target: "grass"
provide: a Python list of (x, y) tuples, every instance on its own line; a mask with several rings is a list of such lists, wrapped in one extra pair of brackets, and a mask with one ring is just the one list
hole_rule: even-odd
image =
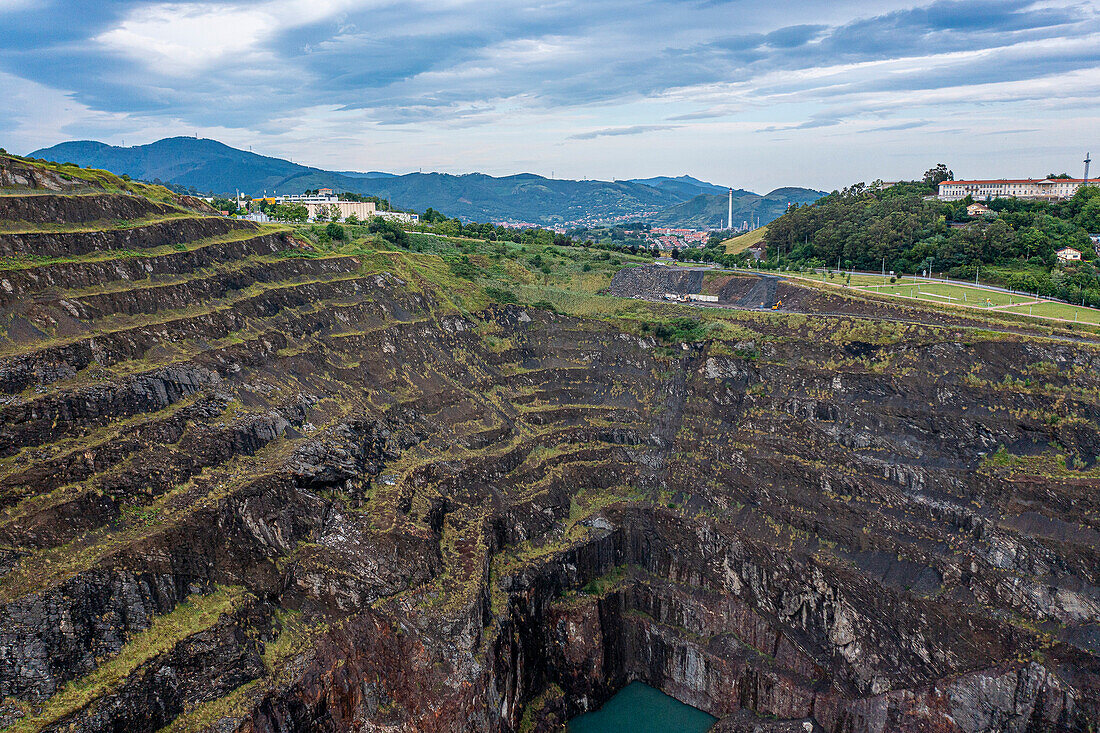
[(8, 733), (31, 733), (56, 723), (119, 687), (123, 681), (142, 665), (170, 649), (187, 637), (211, 627), (223, 616), (241, 606), (247, 596), (243, 587), (219, 587), (213, 594), (186, 600), (169, 613), (154, 619), (149, 629), (133, 636), (114, 657), (102, 663), (88, 675), (65, 684), (48, 701), (42, 709), (17, 721), (13, 726), (7, 729)]
[(74, 224), (58, 223), (37, 223), (14, 221), (0, 221), (0, 234), (18, 235), (25, 234), (67, 234), (109, 231), (121, 231), (151, 226), (161, 223), (179, 220), (205, 218), (192, 212), (180, 210), (181, 211), (128, 220), (116, 219), (82, 222)]
[(915, 282), (907, 285), (879, 286), (871, 286), (866, 289), (880, 293), (936, 302), (982, 308), (1005, 306), (1033, 301), (1033, 297), (955, 284), (943, 283)]
[(1010, 312), (1085, 323), (1100, 325), (1100, 310), (1081, 306), (1076, 306), (1064, 303), (1049, 301), (1045, 301), (1031, 305), (1023, 305), (1004, 309)]
[[(98, 191), (128, 193), (146, 197), (156, 202), (177, 204), (178, 196), (163, 186), (147, 184), (125, 179), (111, 172), (99, 169), (83, 168), (73, 164), (26, 158), (8, 154), (0, 154), (0, 159), (11, 160), (48, 170), (57, 173), (62, 179), (70, 182), (77, 188), (84, 188), (83, 192)], [(19, 189), (15, 193), (25, 193), (25, 189)], [(65, 193), (75, 193), (80, 191), (73, 190)]]
[(221, 500), (244, 486), (256, 484), (278, 474), (278, 467), (293, 449), (293, 442), (281, 436), (267, 443), (253, 454), (239, 454), (223, 463), (205, 468), (184, 483), (160, 495), (132, 518), (134, 523), (119, 522), (114, 525), (104, 525), (86, 532), (67, 544), (41, 549), (24, 555), (7, 574), (0, 578), (0, 604), (55, 584), (95, 566), (114, 553), (152, 535), (164, 532), (200, 512), (216, 510)]
[(1031, 296), (1010, 293), (951, 283), (935, 283), (921, 282), (905, 285), (897, 285), (885, 287), (866, 287), (869, 291), (932, 302), (986, 309), (996, 309), (1003, 312), (1100, 325), (1100, 310), (1053, 301), (1039, 300)]
[(764, 240), (767, 232), (767, 226), (758, 228), (739, 236), (724, 241), (725, 250), (727, 254), (737, 254)]
[(46, 256), (26, 254), (0, 257), (0, 271), (30, 269), (57, 264), (74, 264), (100, 262), (132, 258), (149, 258), (190, 252), (212, 245), (223, 244), (244, 241), (266, 235), (290, 232), (289, 228), (279, 225), (263, 224), (257, 229), (250, 227), (244, 227), (226, 234), (172, 245), (166, 245), (137, 250), (99, 250), (80, 255), (60, 256)]
[(999, 475), (1018, 476), (1038, 476), (1054, 479), (1085, 479), (1094, 480), (1100, 477), (1100, 463), (1094, 463), (1090, 468), (1081, 456), (1067, 454), (1053, 448), (1039, 455), (1020, 455), (1012, 454), (1001, 445), (997, 451), (984, 457), (981, 464), (981, 472)]

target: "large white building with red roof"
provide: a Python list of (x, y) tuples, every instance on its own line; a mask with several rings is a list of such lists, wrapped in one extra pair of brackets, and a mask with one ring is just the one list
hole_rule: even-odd
[[(1072, 197), (1080, 187), (1087, 182), (1083, 179), (1012, 179), (957, 181), (946, 181), (939, 184), (938, 198), (943, 201), (956, 201), (970, 196), (975, 200), (989, 201), (995, 198), (1020, 198), (1046, 200), (1057, 200)], [(1094, 186), (1099, 182), (1095, 179), (1090, 179), (1089, 184)]]

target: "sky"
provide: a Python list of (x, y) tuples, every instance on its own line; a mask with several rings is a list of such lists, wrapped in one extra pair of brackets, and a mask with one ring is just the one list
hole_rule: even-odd
[(923, 2), (825, 0), (508, 0), (257, 0), (156, 2), (148, 0), (0, 0), (0, 145), (19, 154), (67, 140), (91, 139), (132, 146), (175, 135), (197, 135), (261, 153), (333, 170), (483, 172), (495, 175), (529, 172), (562, 178), (614, 179), (687, 174), (715, 183), (762, 191), (792, 184), (830, 190), (859, 181), (910, 179), (942, 161), (960, 177), (1030, 177), (1065, 171), (1080, 176), (1086, 151), (1100, 152), (1100, 4), (1092, 2), (985, 0)]

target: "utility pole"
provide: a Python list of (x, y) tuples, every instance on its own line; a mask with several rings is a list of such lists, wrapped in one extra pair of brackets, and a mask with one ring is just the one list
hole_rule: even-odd
[(885, 258), (886, 260), (885, 256), (883, 259), (882, 266), (882, 272), (883, 284), (885, 285), (886, 280), (885, 277)]

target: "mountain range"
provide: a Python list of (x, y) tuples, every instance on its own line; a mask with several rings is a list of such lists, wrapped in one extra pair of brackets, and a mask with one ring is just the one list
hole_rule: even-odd
[[(759, 224), (767, 224), (782, 215), (790, 204), (806, 205), (820, 199), (825, 193), (804, 188), (784, 187), (762, 196), (748, 191), (734, 191), (733, 208), (733, 222), (736, 227), (744, 221), (754, 220)], [(717, 229), (726, 226), (728, 211), (727, 194), (720, 195), (701, 194), (667, 208), (647, 220), (654, 225), (700, 229)]]
[[(422, 211), (430, 207), (451, 216), (473, 221), (526, 222), (549, 226), (635, 218), (666, 225), (693, 226), (706, 222), (706, 227), (723, 225), (727, 188), (686, 176), (611, 181), (552, 179), (528, 173), (499, 177), (482, 174), (413, 173), (402, 175), (383, 172), (330, 171), (233, 148), (215, 140), (190, 137), (172, 137), (142, 146), (118, 147), (95, 141), (73, 141), (34, 151), (27, 156), (109, 170), (141, 180), (167, 183), (204, 193), (230, 195), (239, 191), (250, 195), (299, 193), (308, 189), (325, 188), (385, 198), (398, 208)], [(807, 189), (778, 189), (798, 193), (762, 196), (742, 189), (735, 189), (735, 223), (747, 218), (750, 209), (765, 223), (782, 213), (786, 202), (815, 200), (823, 194)]]

